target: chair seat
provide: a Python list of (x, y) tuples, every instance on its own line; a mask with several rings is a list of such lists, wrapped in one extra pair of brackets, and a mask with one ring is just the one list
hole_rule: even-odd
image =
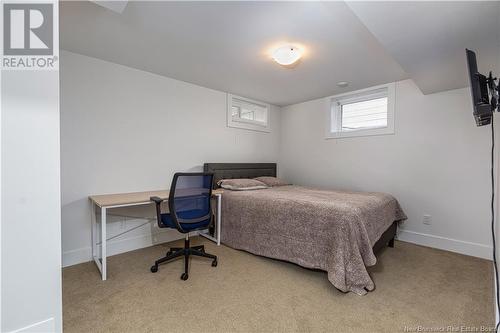
[[(184, 219), (194, 219), (206, 215), (206, 210), (195, 209), (193, 210), (189, 210), (183, 211), (178, 213), (178, 217)], [(203, 229), (207, 227), (210, 223), (210, 217), (206, 220), (194, 223), (180, 223), (183, 230), (188, 231), (199, 229)], [(161, 214), (161, 219), (163, 227), (167, 227), (177, 229), (177, 228), (171, 216), (172, 215), (168, 213), (164, 213), (166, 214)]]

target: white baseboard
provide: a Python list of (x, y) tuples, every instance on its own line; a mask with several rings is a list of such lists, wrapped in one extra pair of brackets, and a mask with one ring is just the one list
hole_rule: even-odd
[[(482, 258), (492, 260), (492, 247), (481, 244), (464, 241), (407, 230), (399, 229), (397, 239), (403, 241), (420, 245), (463, 254)], [(108, 255), (110, 256), (142, 248), (152, 246), (152, 245), (182, 239), (183, 235), (174, 230), (167, 230), (151, 234), (146, 234), (123, 239), (109, 241), (107, 248)], [(63, 252), (62, 263), (64, 267), (90, 261), (92, 260), (91, 251), (91, 246), (87, 247)]]
[(399, 229), (397, 239), (403, 241), (416, 244), (439, 249), (458, 253), (482, 258), (492, 260), (492, 247), (481, 244), (448, 238), (444, 237), (421, 233), (403, 229)]
[(54, 318), (49, 318), (45, 320), (44, 320), (16, 330), (9, 332), (12, 333), (50, 333), (55, 332), (55, 323)]
[[(148, 247), (153, 245), (172, 241), (184, 238), (184, 236), (175, 230), (166, 230), (151, 234), (145, 234), (124, 239), (108, 241), (107, 246), (107, 250), (108, 256), (110, 256), (138, 249)], [(91, 246), (63, 252), (62, 259), (62, 266), (65, 267), (85, 262), (92, 261)]]

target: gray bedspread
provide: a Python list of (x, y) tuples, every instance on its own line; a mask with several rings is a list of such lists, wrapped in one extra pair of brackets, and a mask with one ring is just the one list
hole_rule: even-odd
[(338, 289), (345, 292), (349, 291), (362, 295), (374, 289), (374, 284), (367, 271), (366, 267), (377, 264), (372, 247), (393, 222), (406, 219), (405, 215), (396, 199), (390, 195), (382, 193), (354, 192), (324, 190), (291, 185), (251, 191), (224, 191), (222, 198), (222, 223), (221, 234), (222, 242), (231, 247), (267, 257), (289, 261), (308, 268), (320, 269), (328, 272), (328, 279)]

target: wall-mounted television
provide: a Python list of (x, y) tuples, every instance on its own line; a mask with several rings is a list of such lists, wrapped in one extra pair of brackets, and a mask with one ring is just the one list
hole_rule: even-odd
[(473, 113), (477, 126), (483, 126), (491, 123), (494, 108), (490, 102), (488, 87), (488, 80), (486, 76), (479, 73), (477, 66), (476, 55), (473, 51), (466, 49), (468, 73), (471, 90), (473, 109)]

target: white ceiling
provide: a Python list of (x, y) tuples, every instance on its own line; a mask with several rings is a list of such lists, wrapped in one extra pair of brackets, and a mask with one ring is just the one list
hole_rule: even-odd
[(500, 72), (500, 1), (491, 1), (489, 2), (352, 2), (347, 4), (395, 59), (405, 70), (425, 94), (446, 90), (465, 87), (468, 81), (465, 65), (465, 48), (476, 50), (479, 70), (485, 72), (495, 68)]
[[(425, 93), (466, 86), (464, 47), (470, 47), (479, 50), (479, 62), (486, 62), (496, 50), (487, 46), (494, 41), (499, 48), (500, 16), (493, 17), (500, 6), (500, 1), (487, 4), (469, 3), (372, 3), (312, 2), (128, 2), (121, 14), (90, 2), (62, 1), (60, 5), (60, 42), (63, 49), (181, 80), (279, 105), (285, 105), (412, 77)], [(303, 59), (294, 69), (283, 68), (274, 63), (269, 54), (270, 50), (284, 42), (296, 43), (307, 51)], [(350, 82), (349, 88), (341, 88), (336, 85), (340, 81)]]
[[(208, 87), (241, 95), (279, 105), (286, 105), (347, 90), (336, 86), (337, 81), (349, 81), (351, 90), (401, 79), (407, 77), (404, 72), (344, 3), (311, 3), (221, 2), (217, 3), (129, 2), (121, 15), (89, 2), (70, 2), (61, 2), (60, 14), (61, 48), (68, 50)], [(267, 53), (271, 47), (285, 41), (297, 43), (305, 46), (307, 53), (299, 65), (292, 69), (283, 68), (276, 64)]]
[(120, 14), (123, 12), (128, 3), (128, 1), (101, 1), (89, 0), (92, 2), (103, 7), (113, 11)]

